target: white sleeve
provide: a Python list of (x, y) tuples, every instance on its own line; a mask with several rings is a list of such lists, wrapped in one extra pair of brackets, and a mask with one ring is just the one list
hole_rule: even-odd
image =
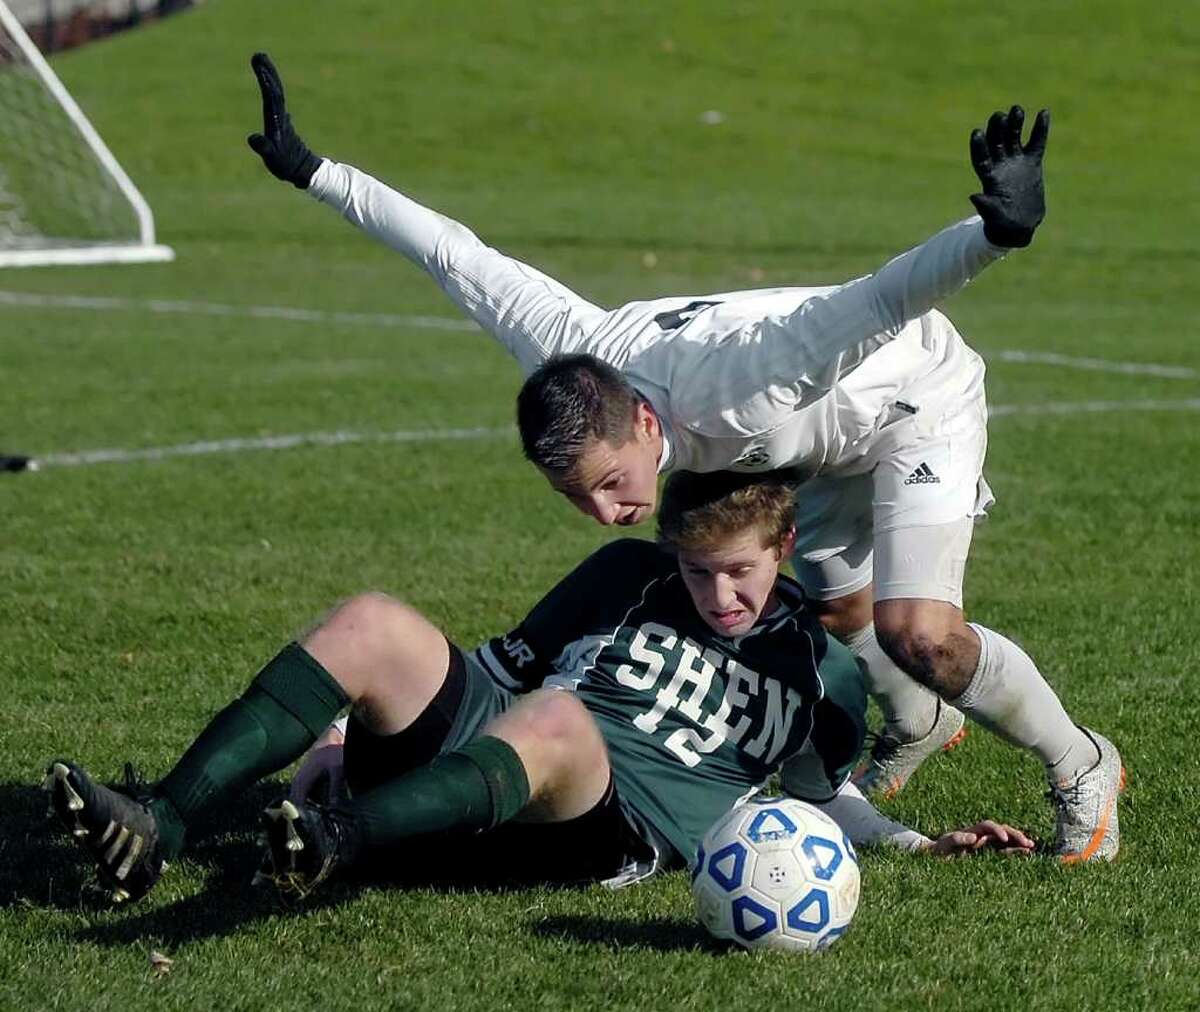
[(932, 842), (927, 837), (882, 815), (851, 782), (847, 782), (830, 801), (814, 804), (817, 808), (835, 820), (855, 845), (890, 844), (909, 851), (919, 851)]
[(873, 274), (845, 285), (826, 298), (836, 303), (864, 301), (870, 304), (874, 318), (872, 324), (878, 330), (895, 333), (908, 322), (924, 314), (948, 297), (958, 291), (990, 264), (1006, 256), (1009, 249), (994, 245), (986, 239), (982, 221), (977, 215), (939, 231), (925, 242), (894, 258)]
[(421, 205), (366, 173), (351, 166), (323, 158), (307, 189), (310, 195), (333, 208), (348, 221), (372, 237), (404, 255), (419, 266), (427, 269), (442, 234), (447, 228), (457, 228), (469, 234), (465, 227), (434, 211)]
[(984, 235), (982, 220), (977, 215), (940, 231), (930, 239), (891, 260), (874, 273), (844, 284), (829, 292), (806, 300), (794, 313), (779, 319), (773, 332), (762, 335), (772, 345), (771, 356), (777, 363), (781, 381), (801, 375), (815, 363), (824, 363), (872, 337), (894, 337), (908, 323), (930, 311), (943, 300), (958, 291), (987, 266), (1006, 255), (1009, 250), (991, 244)]
[(427, 272), (453, 303), (512, 354), (526, 375), (554, 354), (581, 349), (604, 312), (545, 274), (483, 243), (468, 227), (420, 204), (354, 167), (324, 159), (314, 174), (307, 190), (313, 197), (337, 210), (348, 222), (400, 253)]
[(891, 260), (873, 274), (810, 294), (795, 308), (768, 314), (735, 334), (689, 351), (674, 363), (670, 390), (677, 416), (694, 419), (688, 427), (715, 435), (761, 433), (782, 425), (795, 410), (824, 396), (845, 373), (898, 336), (909, 323), (927, 314), (941, 300), (959, 290), (989, 264), (1005, 256), (1007, 250), (993, 245), (984, 237), (982, 222), (977, 216), (944, 229), (920, 245)]

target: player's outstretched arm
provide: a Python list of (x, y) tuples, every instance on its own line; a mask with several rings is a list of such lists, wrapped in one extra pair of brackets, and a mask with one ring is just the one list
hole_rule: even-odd
[[(1006, 113), (996, 112), (989, 120), (986, 131), (975, 130), (970, 140), (971, 158), (983, 190), (971, 197), (980, 215), (941, 230), (924, 242), (895, 257), (873, 272), (803, 302), (793, 313), (765, 321), (758, 338), (767, 355), (751, 378), (760, 389), (794, 386), (796, 376), (805, 376), (810, 398), (822, 395), (836, 379), (836, 374), (820, 368), (866, 340), (881, 344), (899, 334), (905, 325), (929, 312), (1014, 248), (1028, 245), (1045, 212), (1042, 161), (1049, 131), (1049, 113), (1039, 112), (1027, 144), (1022, 144), (1024, 113), (1018, 105)], [(736, 355), (734, 363), (740, 369), (756, 360), (733, 345)]]
[(252, 134), (247, 138), (248, 144), (262, 159), (267, 169), (278, 178), (291, 183), (300, 189), (307, 189), (314, 173), (321, 163), (321, 158), (313, 153), (295, 131), (286, 107), (283, 85), (278, 73), (268, 55), (259, 51), (251, 57), (251, 66), (259, 85), (262, 97), (263, 132)]
[(1049, 132), (1049, 112), (1044, 109), (1037, 114), (1028, 144), (1021, 144), (1025, 113), (1021, 106), (1013, 105), (1008, 113), (994, 112), (987, 123), (986, 132), (975, 128), (970, 137), (970, 153), (973, 166), (982, 186), (982, 193), (973, 194), (970, 199), (983, 220), (986, 238), (995, 245), (1006, 247), (1023, 247), (1029, 245), (1036, 229), (1044, 218), (1045, 206), (1042, 162)]
[[(937, 856), (956, 856), (988, 849), (1010, 854), (1027, 854), (1032, 852), (1035, 843), (1025, 833), (1013, 827), (990, 820), (984, 820), (970, 826), (948, 832), (932, 840), (880, 813), (852, 782), (847, 781), (831, 800), (815, 803), (817, 807), (835, 820), (856, 846), (890, 845), (914, 852), (922, 852)], [(795, 795), (789, 784), (798, 768), (784, 764), (782, 780), (785, 792)]]
[(337, 211), (346, 220), (427, 271), (452, 301), (506, 348), (527, 375), (558, 349), (563, 336), (581, 331), (604, 312), (546, 276), (485, 245), (467, 227), (421, 204), (356, 168), (314, 154), (296, 132), (287, 111), (283, 83), (266, 53), (255, 53), (250, 62), (262, 95), (263, 132), (251, 134), (246, 140), (270, 172)]
[(1038, 113), (1027, 144), (1021, 144), (1025, 117), (1022, 107), (1013, 105), (1008, 113), (996, 111), (989, 119), (985, 131), (974, 129), (970, 139), (970, 157), (983, 189), (970, 197), (983, 222), (972, 219), (942, 230), (927, 241), (888, 262), (874, 274), (843, 286), (827, 299), (844, 332), (853, 333), (856, 307), (865, 306), (871, 311), (863, 316), (878, 326), (877, 333), (894, 334), (909, 321), (916, 319), (962, 288), (991, 263), (1003, 257), (1012, 248), (1028, 246), (1045, 213), (1042, 163), (1049, 132), (1049, 112), (1044, 109)]

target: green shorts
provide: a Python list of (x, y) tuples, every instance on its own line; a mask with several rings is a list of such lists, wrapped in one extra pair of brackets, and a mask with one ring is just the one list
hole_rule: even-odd
[[(390, 855), (379, 864), (393, 877), (422, 882), (508, 884), (541, 881), (560, 882), (599, 881), (614, 888), (644, 879), (671, 861), (674, 852), (619, 795), (614, 778), (603, 800), (583, 816), (561, 823), (509, 822), (482, 834), (447, 834), (406, 846), (402, 863)], [(520, 698), (508, 687), (499, 683), (473, 653), (465, 653), (451, 643), (449, 678), (462, 682), (457, 709), (440, 744), (429, 742), (436, 753), (447, 753), (479, 737), (487, 725)], [(351, 751), (368, 749), (376, 783), (402, 775), (410, 769), (411, 743), (402, 741), (404, 733), (363, 743), (356, 730), (346, 737), (346, 768), (359, 764)]]

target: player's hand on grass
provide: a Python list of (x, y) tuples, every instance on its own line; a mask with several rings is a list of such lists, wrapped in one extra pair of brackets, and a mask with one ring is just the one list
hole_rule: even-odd
[(1044, 109), (1038, 113), (1027, 144), (1021, 142), (1025, 111), (1015, 104), (1007, 114), (999, 111), (992, 114), (984, 131), (975, 128), (970, 137), (971, 161), (984, 190), (969, 197), (983, 220), (985, 235), (992, 244), (1008, 247), (1023, 247), (1029, 244), (1045, 213), (1042, 163), (1049, 130), (1049, 112)]
[(931, 842), (926, 849), (931, 855), (948, 857), (963, 855), (987, 849), (1007, 854), (1032, 854), (1035, 845), (1033, 840), (1019, 829), (989, 820), (984, 820), (971, 826), (945, 833), (936, 840)]
[(284, 91), (281, 79), (269, 57), (262, 52), (252, 55), (251, 64), (261, 90), (263, 110), (263, 132), (252, 134), (247, 138), (248, 144), (262, 159), (267, 169), (279, 179), (293, 183), (297, 188), (306, 189), (322, 159), (313, 153), (296, 133), (286, 110)]
[(297, 804), (310, 800), (330, 805), (345, 795), (343, 735), (336, 727), (331, 727), (317, 741), (305, 758), (288, 790), (288, 798)]

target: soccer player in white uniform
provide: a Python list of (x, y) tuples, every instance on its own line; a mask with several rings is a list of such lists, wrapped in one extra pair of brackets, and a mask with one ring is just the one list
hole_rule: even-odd
[(1028, 245), (1044, 213), (1041, 163), (1050, 121), (1040, 112), (1027, 145), (1022, 143), (1023, 110), (997, 113), (971, 137), (971, 157), (984, 191), (971, 197), (980, 215), (955, 224), (867, 275), (839, 286), (777, 289), (658, 299), (605, 311), (540, 272), (485, 245), (466, 227), (422, 206), (357, 169), (314, 155), (290, 125), (281, 82), (265, 53), (251, 60), (262, 91), (264, 130), (248, 141), (274, 175), (306, 191), (428, 272), (453, 302), (510, 351), (528, 378), (518, 399), (518, 422), (526, 455), (562, 494), (602, 524), (635, 524), (652, 515), (659, 472), (790, 469), (806, 480), (799, 497), (794, 567), (827, 627), (852, 649), (887, 722), (858, 780), (868, 792), (895, 793), (928, 755), (958, 740), (964, 714), (1043, 761), (1057, 815), (1055, 852), (1066, 862), (1113, 858), (1119, 845), (1116, 798), (1124, 774), (1118, 752), (1102, 735), (1074, 724), (1032, 660), (1011, 640), (963, 617), (962, 580), (974, 522), (994, 500), (981, 474), (987, 437), (983, 363), (935, 306), (1013, 248)]

